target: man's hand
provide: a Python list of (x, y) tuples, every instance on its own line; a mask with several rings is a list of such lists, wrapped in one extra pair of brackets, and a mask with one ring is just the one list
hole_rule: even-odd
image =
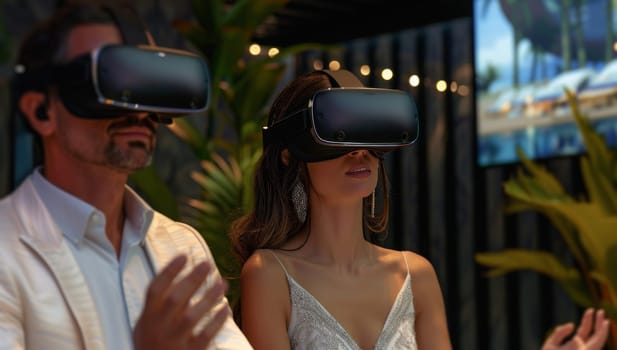
[[(147, 349), (205, 349), (220, 329), (231, 312), (226, 303), (224, 307), (214, 310), (224, 296), (227, 284), (220, 278), (206, 290), (202, 299), (191, 305), (191, 299), (203, 284), (213, 267), (211, 263), (203, 262), (195, 266), (190, 273), (176, 281), (178, 275), (188, 260), (185, 256), (178, 256), (171, 261), (152, 281), (148, 287), (144, 309), (135, 327), (133, 334), (136, 350)], [(204, 327), (196, 331), (195, 327), (207, 313), (213, 313)]]
[(609, 327), (609, 322), (605, 317), (603, 310), (597, 311), (595, 315), (595, 322), (593, 319), (594, 309), (587, 309), (582, 318), (577, 331), (573, 338), (566, 343), (562, 344), (565, 338), (571, 334), (574, 329), (574, 323), (568, 323), (556, 327), (552, 334), (547, 338), (541, 350), (599, 350), (604, 347), (608, 335)]

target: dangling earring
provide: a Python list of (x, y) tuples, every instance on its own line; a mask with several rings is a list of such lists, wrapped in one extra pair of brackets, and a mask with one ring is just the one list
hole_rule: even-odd
[(371, 200), (370, 215), (373, 219), (375, 216), (375, 191), (373, 191), (371, 196)]
[(307, 197), (306, 192), (303, 185), (301, 181), (297, 180), (292, 190), (291, 197), (298, 219), (302, 222), (306, 221), (307, 205)]

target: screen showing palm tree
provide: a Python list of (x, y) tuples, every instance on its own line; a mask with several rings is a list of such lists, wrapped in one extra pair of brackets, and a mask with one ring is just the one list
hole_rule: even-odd
[(566, 90), (575, 93), (581, 112), (588, 117), (598, 132), (602, 133), (610, 146), (617, 146), (617, 46), (615, 33), (617, 0), (473, 0), (474, 52), (478, 145), (478, 164), (484, 166), (518, 162), (519, 158), (515, 149), (520, 148), (528, 158), (537, 159), (575, 155), (585, 151), (567, 99)]

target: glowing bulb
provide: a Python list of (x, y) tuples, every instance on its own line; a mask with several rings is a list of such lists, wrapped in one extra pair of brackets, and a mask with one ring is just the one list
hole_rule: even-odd
[(274, 47), (268, 50), (268, 55), (269, 57), (273, 57), (279, 54), (279, 49)]
[(419, 76), (414, 74), (410, 76), (408, 81), (410, 86), (415, 87), (419, 86), (420, 82), (420, 78), (418, 77)]
[(369, 65), (362, 65), (360, 68), (360, 74), (364, 76), (368, 76), (369, 75), (371, 70)]
[(261, 53), (261, 49), (260, 45), (256, 44), (251, 44), (249, 47), (249, 53), (254, 56), (256, 56), (260, 54)]
[(329, 62), (329, 66), (328, 64), (330, 70), (335, 71), (339, 70), (341, 68), (341, 64), (337, 60), (333, 60)]
[(316, 70), (322, 70), (324, 66), (322, 61), (318, 59), (317, 59), (313, 61), (313, 69)]
[(393, 75), (393, 71), (391, 69), (387, 68), (382, 70), (381, 75), (382, 79), (387, 80), (385, 81), (392, 79)]
[(437, 90), (440, 92), (444, 92), (447, 88), (447, 83), (443, 80), (439, 80), (438, 82), (437, 80), (436, 86), (435, 84)]
[(458, 87), (458, 85), (456, 81), (452, 81), (454, 82), (451, 82), (450, 86), (450, 90), (453, 94), (454, 93), (457, 91)]

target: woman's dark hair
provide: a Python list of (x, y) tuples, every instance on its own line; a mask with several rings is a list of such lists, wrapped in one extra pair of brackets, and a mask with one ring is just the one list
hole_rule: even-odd
[[(265, 148), (255, 171), (254, 186), (254, 201), (252, 211), (232, 223), (230, 234), (233, 249), (242, 264), (259, 248), (278, 249), (305, 228), (310, 228), (310, 200), (307, 194), (307, 212), (305, 222), (299, 219), (291, 197), (293, 187), (300, 181), (308, 195), (311, 187), (306, 164), (290, 155), (288, 164), (283, 164), (281, 153), (287, 146), (280, 144), (271, 144)], [(275, 100), (269, 113), (268, 126), (269, 126), (301, 109), (306, 108), (311, 97), (318, 91), (332, 87), (327, 75), (319, 72), (313, 72), (294, 79), (282, 90)], [(384, 168), (380, 161), (381, 187), (384, 195), (382, 209), (380, 215), (371, 216), (371, 196), (364, 199), (364, 223), (365, 231), (376, 233), (386, 232), (388, 218), (388, 191)]]

